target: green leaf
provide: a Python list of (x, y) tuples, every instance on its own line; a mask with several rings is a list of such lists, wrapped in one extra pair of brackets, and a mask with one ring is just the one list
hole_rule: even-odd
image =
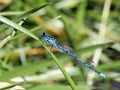
[(98, 48), (105, 48), (109, 47), (113, 45), (113, 42), (107, 42), (109, 43), (99, 44), (90, 46), (80, 49), (79, 48), (80, 53), (89, 52), (93, 51)]
[(114, 71), (112, 70), (116, 71), (120, 71), (119, 67), (120, 65), (120, 59), (117, 61), (112, 62), (114, 61), (110, 62), (109, 62), (105, 64), (97, 66), (97, 69), (103, 70), (107, 70)]
[(29, 75), (30, 74), (34, 73), (34, 72), (39, 70), (43, 68), (51, 65), (54, 64), (52, 60), (46, 61), (47, 60), (43, 61), (40, 61), (35, 63), (27, 64), (23, 66), (19, 67), (17, 67), (14, 69), (10, 71), (3, 73), (1, 77), (0, 75), (0, 81), (8, 81), (12, 78), (19, 76)]
[[(17, 23), (23, 19), (34, 13), (39, 10), (49, 5), (50, 4), (45, 4), (45, 5), (35, 8), (32, 9), (21, 15), (17, 17), (12, 20), (13, 21)], [(8, 27), (6, 24), (2, 24), (4, 25), (0, 25), (0, 29), (3, 30)]]
[(0, 21), (18, 30), (22, 32), (35, 39), (35, 40), (39, 40), (40, 39), (26, 29), (19, 25), (6, 18), (2, 16), (0, 16)]
[[(44, 85), (37, 85), (33, 87), (28, 90), (71, 90), (70, 86), (66, 85), (46, 85), (48, 86)], [(78, 87), (76, 88), (79, 90), (85, 90), (85, 88), (83, 84)]]

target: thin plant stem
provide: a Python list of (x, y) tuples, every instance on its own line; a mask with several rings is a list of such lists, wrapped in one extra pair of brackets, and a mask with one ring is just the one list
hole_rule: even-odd
[[(98, 39), (99, 39), (97, 43), (104, 43), (105, 41), (105, 35), (107, 26), (107, 22), (110, 10), (111, 0), (105, 0), (104, 7), (103, 9), (101, 23), (100, 24), (99, 35)], [(93, 60), (92, 60), (95, 64), (96, 67), (98, 63), (99, 63), (100, 57), (102, 53), (102, 48), (97, 48), (99, 49), (96, 49), (93, 56)], [(89, 90), (90, 88), (93, 84), (93, 79), (95, 75), (94, 73), (90, 72), (88, 73), (87, 84), (87, 90), (89, 86)]]
[(59, 61), (53, 53), (44, 45), (42, 41), (39, 40), (39, 43), (43, 45), (43, 46), (48, 52), (50, 54), (54, 61), (62, 72), (68, 82), (73, 90), (77, 90), (75, 83), (73, 81), (64, 68), (60, 63)]

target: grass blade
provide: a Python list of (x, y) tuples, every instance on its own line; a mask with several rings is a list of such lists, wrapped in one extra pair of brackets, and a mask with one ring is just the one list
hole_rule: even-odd
[(19, 25), (6, 18), (2, 16), (0, 16), (0, 21), (18, 30), (22, 32), (35, 39), (35, 40), (39, 40), (40, 39), (26, 29)]
[[(49, 4), (49, 3), (42, 6), (35, 8), (32, 9), (21, 15), (13, 19), (13, 21), (17, 23), (23, 19), (29, 16), (39, 10), (49, 5)], [(6, 24), (2, 24), (4, 25), (0, 25), (1, 30), (3, 30), (8, 27)]]

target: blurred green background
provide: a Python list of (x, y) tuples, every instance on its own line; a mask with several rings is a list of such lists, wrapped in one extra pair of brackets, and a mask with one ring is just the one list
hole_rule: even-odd
[[(62, 90), (60, 89), (67, 90), (72, 90), (70, 83), (66, 76), (62, 74), (61, 70), (55, 60), (59, 61), (58, 63), (62, 65), (66, 69), (67, 73), (72, 79), (75, 85), (78, 90), (120, 90), (120, 0), (0, 0), (0, 61), (0, 89), (3, 90)], [(88, 69), (79, 63), (75, 62), (75, 60), (66, 54), (42, 41), (41, 36), (42, 32), (46, 32), (47, 34), (56, 38), (58, 42), (66, 48), (70, 48), (74, 54), (81, 58), (95, 67), (99, 71), (104, 73), (108, 76), (106, 80)], [(77, 90), (74, 87), (73, 90)]]

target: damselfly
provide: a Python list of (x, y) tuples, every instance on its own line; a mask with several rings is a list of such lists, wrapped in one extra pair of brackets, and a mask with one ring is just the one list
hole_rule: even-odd
[(93, 71), (99, 75), (104, 78), (107, 78), (106, 75), (98, 71), (91, 65), (84, 61), (80, 58), (75, 55), (71, 52), (63, 47), (59, 44), (58, 43), (54, 37), (46, 35), (46, 34), (44, 31), (41, 36), (43, 40), (49, 44), (53, 45), (54, 46), (62, 51), (72, 57), (76, 60), (81, 63), (85, 66)]

